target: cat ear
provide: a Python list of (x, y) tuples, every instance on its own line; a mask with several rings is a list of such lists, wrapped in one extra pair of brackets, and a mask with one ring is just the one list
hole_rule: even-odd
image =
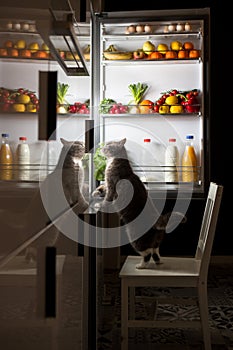
[(66, 144), (66, 140), (62, 138), (60, 138), (60, 140), (64, 146)]
[(122, 146), (126, 143), (126, 138), (125, 138), (121, 140), (120, 143)]

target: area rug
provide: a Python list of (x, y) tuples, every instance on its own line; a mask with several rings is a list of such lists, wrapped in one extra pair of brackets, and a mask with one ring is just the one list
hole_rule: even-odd
[[(213, 350), (233, 350), (233, 264), (226, 264), (221, 265), (217, 264), (210, 265), (208, 281), (209, 312), (210, 316), (209, 320), (211, 329), (212, 347)], [(103, 275), (104, 283), (99, 289), (98, 312), (98, 350), (105, 350), (109, 349), (116, 350), (121, 350), (121, 314), (120, 285), (119, 270), (106, 270)], [(201, 331), (197, 330), (179, 329), (153, 329), (137, 328), (130, 330), (129, 339), (129, 350), (151, 350), (158, 349), (171, 350), (175, 349), (180, 350), (185, 349), (195, 350), (204, 349)], [(176, 319), (195, 319), (199, 317), (198, 309), (195, 305), (191, 306), (170, 306), (165, 304), (159, 307), (159, 316), (163, 319), (171, 318)], [(136, 307), (137, 318), (142, 319), (148, 319), (153, 311), (153, 305), (146, 300), (137, 302)], [(137, 294), (149, 297), (158, 295), (167, 296), (176, 291), (168, 288), (148, 288), (137, 289)], [(189, 293), (193, 293), (192, 288)]]

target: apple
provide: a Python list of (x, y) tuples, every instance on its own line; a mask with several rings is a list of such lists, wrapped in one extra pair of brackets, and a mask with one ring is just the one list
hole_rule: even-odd
[(59, 53), (60, 57), (64, 60), (66, 55), (65, 52), (66, 51), (59, 51)]
[(143, 50), (141, 49), (139, 49), (135, 51), (134, 50), (133, 55), (134, 59), (141, 59), (145, 58), (145, 54)]

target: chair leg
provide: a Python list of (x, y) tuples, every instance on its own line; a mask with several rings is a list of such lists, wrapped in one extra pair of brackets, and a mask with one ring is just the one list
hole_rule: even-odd
[(209, 318), (208, 301), (207, 288), (206, 284), (203, 284), (198, 287), (198, 294), (199, 308), (201, 321), (204, 346), (205, 350), (211, 350), (211, 336), (209, 324)]
[(125, 280), (126, 279), (122, 279), (121, 288), (121, 350), (128, 350), (128, 286)]
[(129, 290), (129, 300), (130, 310), (130, 314), (129, 312), (130, 319), (134, 320), (135, 318), (135, 300), (136, 302), (135, 297), (135, 289), (134, 287), (130, 287)]

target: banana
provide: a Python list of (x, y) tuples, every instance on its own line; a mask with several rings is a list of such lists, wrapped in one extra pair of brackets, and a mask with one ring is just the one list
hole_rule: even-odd
[(103, 53), (105, 59), (112, 60), (128, 60), (132, 58), (133, 57), (133, 53), (131, 52), (122, 52), (117, 50), (117, 49), (114, 45), (110, 45)]
[(110, 45), (104, 52), (117, 52), (118, 51), (114, 45)]
[(90, 60), (90, 45), (88, 45), (84, 48), (83, 53), (86, 60)]
[(127, 60), (132, 59), (133, 55), (133, 53), (131, 52), (104, 52), (104, 57), (109, 60)]

